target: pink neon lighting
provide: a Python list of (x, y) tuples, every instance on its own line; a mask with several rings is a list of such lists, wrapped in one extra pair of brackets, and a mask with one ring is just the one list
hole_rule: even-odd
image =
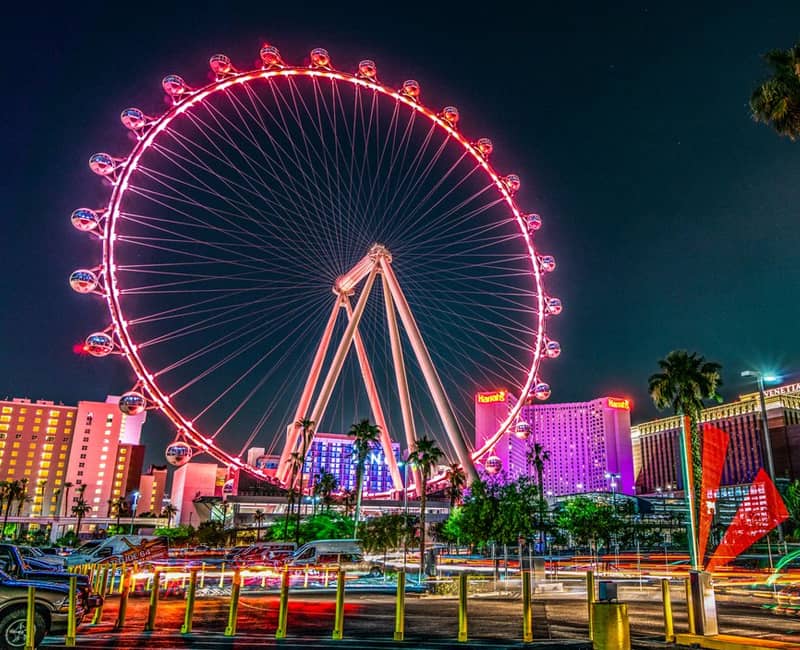
[[(516, 220), (526, 244), (537, 291), (536, 303), (537, 332), (529, 371), (521, 391), (522, 395), (528, 395), (535, 381), (544, 341), (545, 294), (543, 287), (540, 263), (523, 213), (516, 204), (504, 179), (486, 160), (478, 147), (470, 142), (443, 117), (421, 104), (417, 99), (406, 96), (371, 79), (360, 78), (344, 72), (295, 67), (234, 73), (198, 89), (189, 89), (174, 98), (174, 103), (161, 117), (157, 118), (139, 140), (127, 158), (118, 163), (119, 176), (115, 179), (106, 214), (103, 237), (103, 264), (106, 269), (115, 269), (114, 249), (113, 244), (116, 238), (115, 227), (120, 215), (121, 202), (133, 172), (146, 151), (175, 118), (214, 93), (236, 84), (246, 83), (254, 80), (297, 76), (322, 77), (366, 88), (390, 97), (423, 115), (443, 130), (464, 149), (487, 174), (503, 197)], [(163, 392), (140, 358), (136, 345), (128, 330), (119, 301), (120, 291), (115, 273), (107, 273), (107, 290), (105, 296), (121, 349), (130, 363), (141, 385), (155, 403), (160, 404), (164, 413), (192, 444), (208, 449), (209, 454), (227, 465), (236, 465), (236, 459), (200, 433), (191, 422), (169, 403), (169, 396)], [(501, 425), (495, 435), (486, 440), (484, 445), (472, 453), (473, 460), (479, 460), (488, 453), (516, 418), (525, 401), (521, 399), (510, 408), (508, 417)], [(268, 478), (267, 473), (262, 469), (246, 466), (243, 470), (258, 478)]]

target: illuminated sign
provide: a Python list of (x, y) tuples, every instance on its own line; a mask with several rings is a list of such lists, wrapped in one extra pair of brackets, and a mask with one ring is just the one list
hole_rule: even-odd
[(630, 410), (631, 408), (630, 400), (626, 399), (618, 398), (607, 398), (607, 405), (609, 408)]
[(786, 394), (800, 392), (800, 383), (795, 383), (770, 389), (764, 391), (765, 396), (770, 396)]
[(502, 390), (489, 393), (478, 393), (476, 397), (478, 403), (486, 404), (491, 403), (496, 403), (505, 402), (507, 395), (506, 391)]

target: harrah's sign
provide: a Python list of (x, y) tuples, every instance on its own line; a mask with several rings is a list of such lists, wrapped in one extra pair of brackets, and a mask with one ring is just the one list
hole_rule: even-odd
[(607, 405), (609, 408), (630, 410), (631, 408), (630, 400), (626, 399), (618, 398), (607, 398)]
[(499, 391), (484, 393), (477, 393), (476, 398), (477, 403), (481, 404), (498, 403), (505, 402), (507, 397), (507, 392), (503, 390)]

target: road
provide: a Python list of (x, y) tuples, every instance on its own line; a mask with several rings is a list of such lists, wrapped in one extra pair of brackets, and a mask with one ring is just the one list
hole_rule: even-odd
[[(228, 596), (201, 597), (197, 600), (191, 638), (181, 637), (178, 632), (183, 621), (185, 602), (181, 597), (160, 600), (156, 623), (157, 633), (143, 634), (149, 604), (148, 598), (138, 597), (129, 599), (127, 620), (121, 634), (112, 634), (112, 623), (116, 618), (118, 597), (109, 598), (101, 623), (97, 626), (81, 625), (77, 647), (110, 648), (265, 647), (272, 647), (278, 616), (277, 594), (244, 592), (240, 601), (237, 640), (223, 642), (221, 635), (227, 623)], [(800, 619), (763, 609), (766, 600), (749, 595), (720, 595), (718, 601), (720, 632), (800, 643)], [(522, 608), (519, 593), (471, 595), (469, 602), (469, 637), (484, 647), (499, 648), (520, 646), (522, 626)], [(406, 601), (406, 639), (414, 643), (413, 647), (447, 648), (457, 639), (457, 603), (455, 598), (446, 596), (408, 595)], [(395, 606), (393, 594), (347, 593), (345, 604), (345, 637), (356, 643), (355, 647), (390, 647), (394, 626)], [(576, 639), (586, 641), (588, 618), (585, 596), (576, 585), (570, 593), (536, 596), (534, 604), (534, 639), (538, 641)], [(333, 592), (290, 594), (288, 633), (294, 647), (324, 647), (333, 629), (335, 605)], [(628, 603), (633, 638), (641, 643), (663, 639), (663, 623), (660, 590), (653, 586), (621, 586), (620, 600)], [(682, 585), (676, 584), (672, 590), (676, 632), (686, 631), (687, 627)], [(367, 646), (366, 639), (384, 640), (388, 643)], [(46, 644), (55, 648), (64, 640), (50, 639)]]

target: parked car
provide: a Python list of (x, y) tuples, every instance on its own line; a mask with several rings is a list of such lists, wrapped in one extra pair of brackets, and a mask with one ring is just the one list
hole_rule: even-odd
[[(138, 548), (144, 548), (148, 543), (163, 539), (155, 536), (141, 535), (113, 535), (106, 538), (87, 541), (75, 550), (66, 560), (68, 566), (101, 562), (122, 561), (129, 555)], [(167, 548), (165, 540), (163, 544), (159, 544), (158, 555), (166, 557), (167, 553)], [(139, 557), (132, 557), (130, 561), (150, 559), (155, 553), (143, 554)]]
[(64, 557), (53, 554), (46, 554), (39, 548), (30, 546), (16, 545), (22, 557), (31, 562), (36, 562), (37, 564), (50, 565), (59, 569), (63, 569), (66, 565), (66, 561)]
[(352, 573), (367, 574), (374, 577), (382, 576), (383, 572), (382, 566), (374, 561), (366, 560), (360, 540), (354, 539), (338, 539), (334, 540), (317, 540), (301, 546), (286, 562), (286, 566), (290, 568), (298, 568), (315, 567), (329, 565), (338, 567)]
[[(18, 580), (0, 571), (0, 647), (9, 650), (22, 650), (25, 646), (27, 626), (27, 594), (29, 585), (34, 585), (36, 609), (34, 615), (35, 627), (34, 646), (38, 647), (45, 636), (66, 634), (68, 618), (69, 586), (64, 584), (37, 580)], [(76, 604), (76, 624), (81, 620), (85, 613), (79, 600)]]
[(276, 567), (281, 566), (294, 554), (296, 547), (295, 543), (281, 542), (259, 542), (229, 554), (226, 560), (239, 566), (250, 566), (255, 565)]
[(51, 584), (68, 584), (71, 576), (76, 575), (78, 594), (78, 601), (84, 611), (88, 613), (102, 603), (102, 597), (98, 594), (92, 592), (88, 576), (80, 574), (70, 574), (51, 565), (44, 565), (34, 566), (33, 561), (28, 560), (22, 556), (18, 548), (14, 544), (0, 543), (0, 571), (16, 580), (26, 580), (39, 581)]

